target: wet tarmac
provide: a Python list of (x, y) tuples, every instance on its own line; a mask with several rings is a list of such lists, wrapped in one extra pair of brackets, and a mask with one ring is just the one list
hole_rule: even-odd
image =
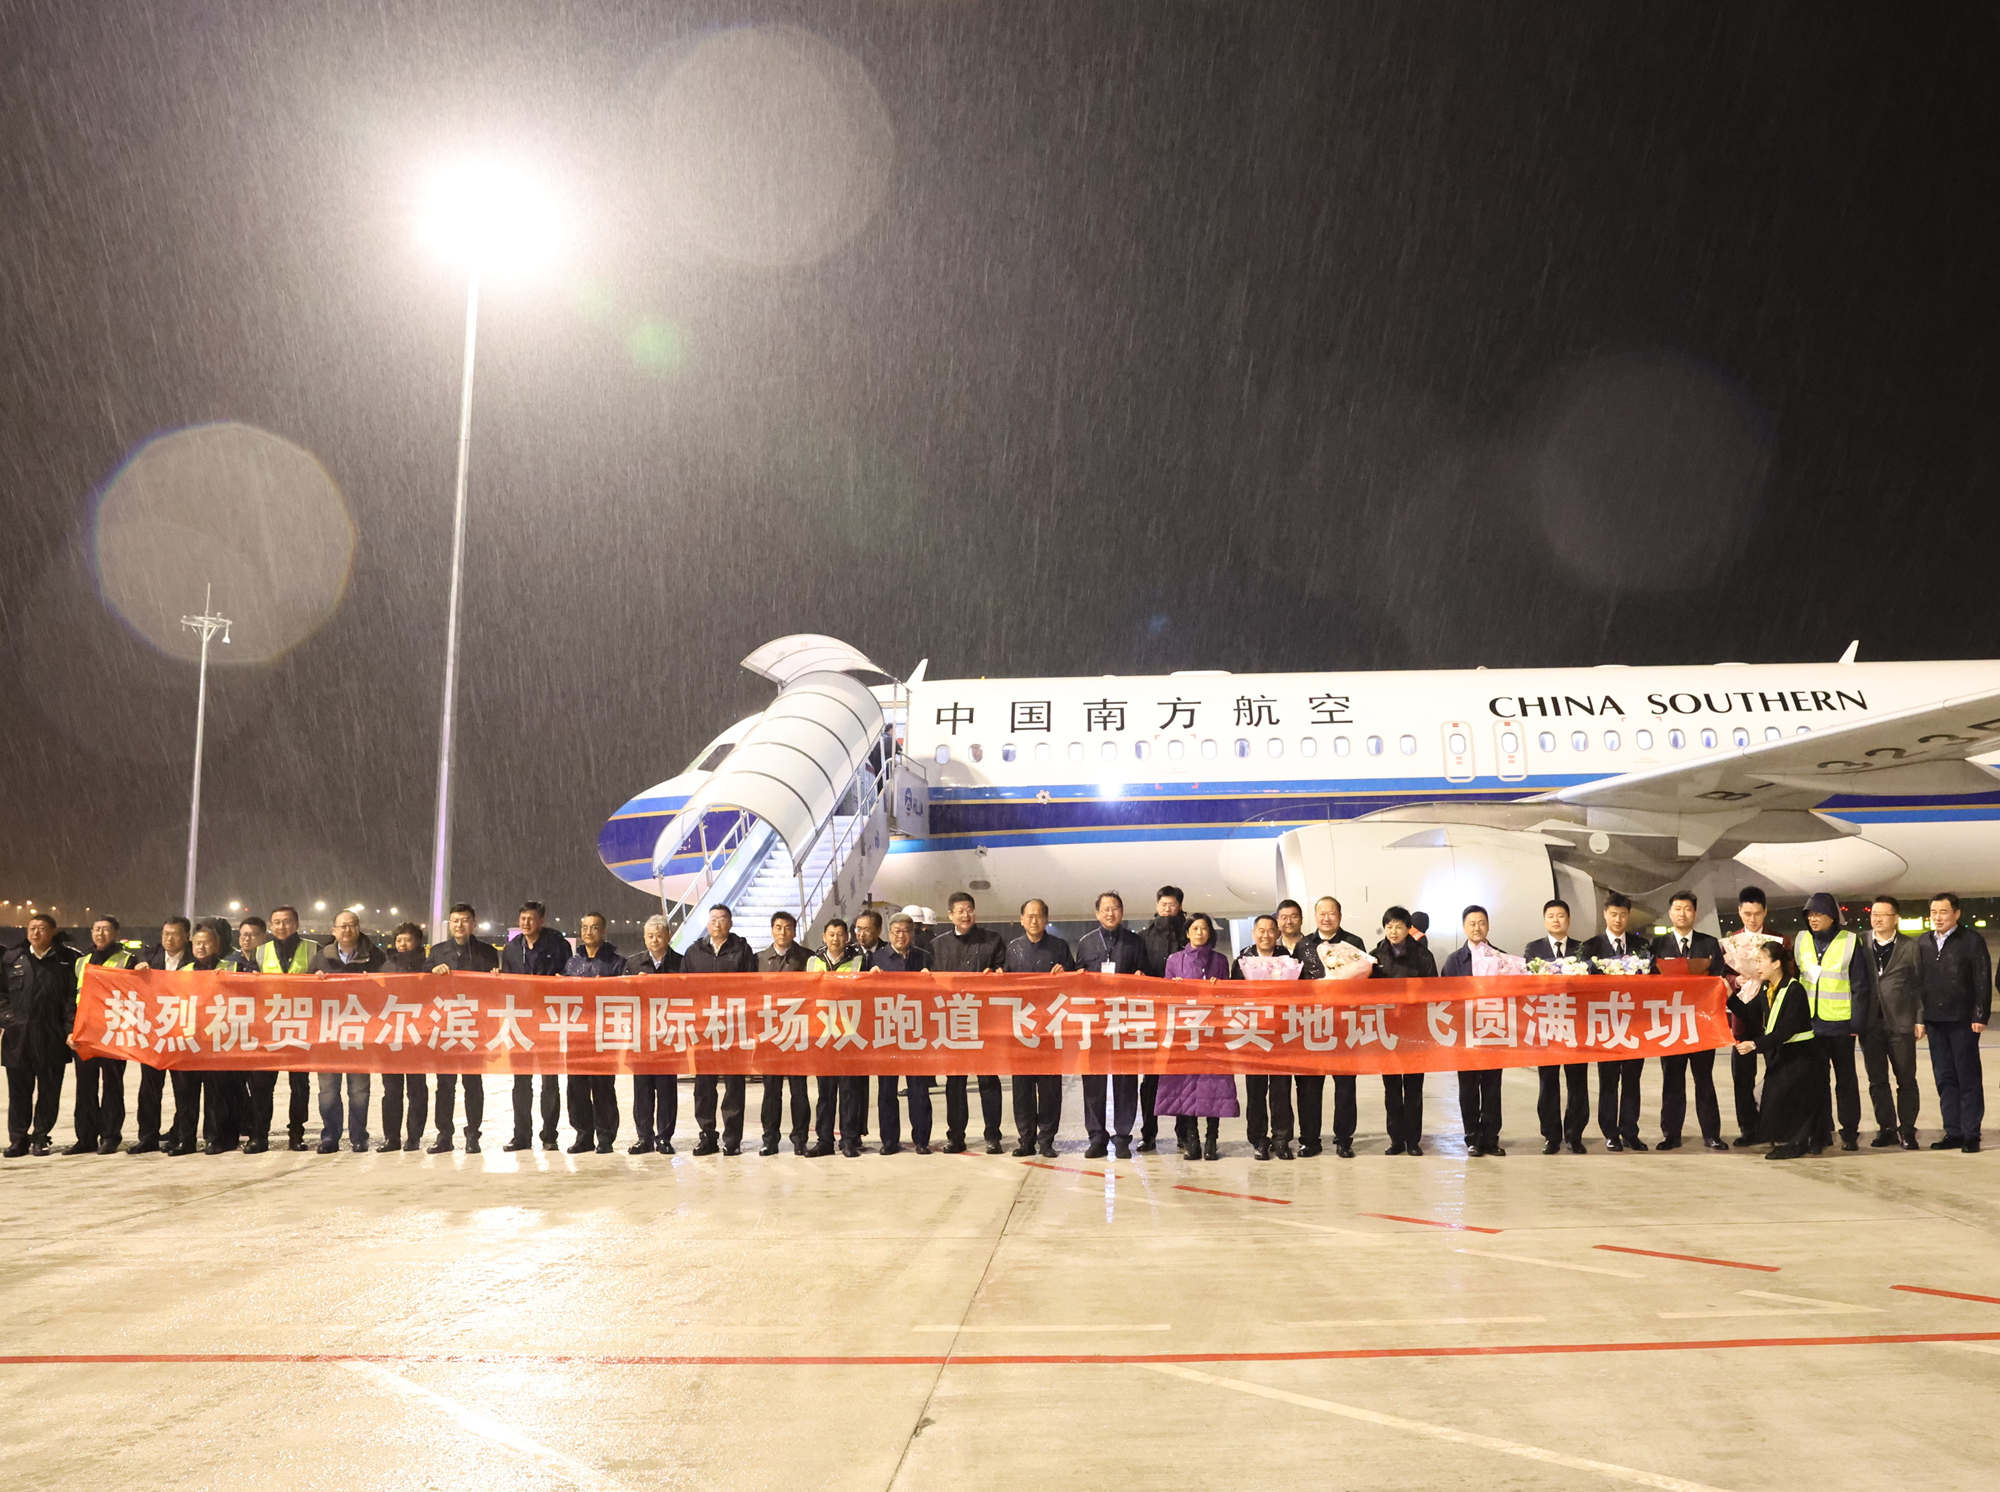
[[(1169, 1150), (1125, 1162), (1085, 1160), (1074, 1081), (1056, 1161), (972, 1155), (694, 1158), (686, 1094), (675, 1156), (618, 1154), (505, 1153), (506, 1082), (492, 1081), (483, 1154), (48, 1157), (0, 1163), (2, 1486), (539, 1487), (1341, 1486), (1346, 1487), (1991, 1487), (2000, 1446), (2000, 1155), (1869, 1150), (1774, 1164), (1746, 1151), (1540, 1155), (1532, 1073), (1508, 1074), (1505, 1159), (1463, 1156), (1452, 1081), (1430, 1082), (1426, 1156), (1383, 1156), (1378, 1085), (1363, 1078), (1358, 1158), (1254, 1163), (1231, 1120), (1222, 1161), (1191, 1164)], [(1938, 1135), (1927, 1076), (1923, 1140)]]

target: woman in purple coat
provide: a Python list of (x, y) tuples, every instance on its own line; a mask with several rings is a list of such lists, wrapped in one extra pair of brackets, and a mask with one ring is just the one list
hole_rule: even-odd
[[(1161, 1077), (1156, 1102), (1157, 1113), (1176, 1116), (1175, 1131), (1184, 1156), (1190, 1160), (1219, 1160), (1219, 1117), (1238, 1117), (1239, 1111), (1234, 1077), (1227, 1074), (1172, 1074)], [(1230, 977), (1230, 959), (1215, 946), (1214, 924), (1208, 914), (1192, 914), (1185, 929), (1189, 945), (1170, 956), (1164, 969), (1167, 979), (1226, 980)], [(1197, 1119), (1207, 1118), (1205, 1148), (1198, 1137)]]

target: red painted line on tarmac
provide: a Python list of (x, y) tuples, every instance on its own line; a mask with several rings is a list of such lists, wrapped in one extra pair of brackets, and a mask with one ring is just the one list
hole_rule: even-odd
[(1480, 1227), (1458, 1223), (1374, 1212), (1362, 1212), (1362, 1216), (1445, 1229), (1486, 1234), (1500, 1234), (1503, 1229)]
[(1599, 1250), (1648, 1257), (1703, 1264), (1762, 1272), (1780, 1272), (1781, 1267), (1699, 1256), (1614, 1245), (1601, 1244), (1592, 1246)]
[(0, 1366), (201, 1365), (293, 1365), (365, 1363), (389, 1366), (470, 1364), (680, 1367), (770, 1366), (775, 1367), (989, 1366), (1122, 1365), (1474, 1358), (1520, 1356), (1717, 1351), (2000, 1341), (2000, 1331), (1755, 1338), (1282, 1350), (1247, 1352), (1104, 1354), (1073, 1353), (984, 1355), (690, 1355), (478, 1352), (450, 1353), (205, 1353), (0, 1354)]
[(1049, 1164), (1045, 1162), (1031, 1161), (1022, 1161), (1023, 1166), (1053, 1171), (1102, 1177), (1112, 1174), (1105, 1171)]
[(1973, 1302), (2000, 1305), (2000, 1297), (1909, 1285), (1898, 1285), (1890, 1287), (1894, 1290)]
[(1184, 1191), (1200, 1193), (1208, 1195), (1279, 1205), (1292, 1205), (1291, 1200), (1268, 1197), (1254, 1194), (1244, 1194), (1177, 1183), (1173, 1189)]

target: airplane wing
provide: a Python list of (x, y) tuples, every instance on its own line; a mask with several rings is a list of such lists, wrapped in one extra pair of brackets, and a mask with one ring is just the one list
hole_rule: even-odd
[(1530, 803), (1675, 814), (1755, 810), (1807, 810), (1833, 796), (1951, 795), (2000, 790), (2000, 777), (1966, 758), (2000, 749), (2000, 691), (1953, 699), (1832, 729), (1704, 756), (1693, 761), (1580, 784), (1532, 799)]

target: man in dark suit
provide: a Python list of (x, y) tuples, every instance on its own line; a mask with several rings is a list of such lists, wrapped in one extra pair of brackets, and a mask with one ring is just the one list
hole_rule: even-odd
[(1921, 1007), (1914, 1034), (1919, 1042), (1928, 1039), (1945, 1134), (1931, 1145), (1932, 1150), (1960, 1149), (1971, 1154), (1980, 1150), (1984, 1103), (1982, 1071), (1978, 1043), (1989, 1018), (1994, 987), (1990, 957), (1979, 934), (1960, 925), (1961, 906), (1956, 894), (1945, 892), (1932, 897), (1929, 908), (1932, 930), (1920, 939)]
[[(1329, 978), (1328, 966), (1336, 956), (1334, 946), (1343, 943), (1365, 953), (1363, 940), (1341, 927), (1342, 909), (1336, 897), (1322, 896), (1315, 902), (1315, 932), (1306, 939), (1302, 957), (1301, 979)], [(1295, 1076), (1294, 1081), (1300, 1157), (1313, 1157), (1321, 1153), (1321, 1130), (1325, 1076)], [(1353, 1140), (1358, 1121), (1356, 1079), (1353, 1074), (1333, 1076), (1334, 1095), (1332, 1125), (1336, 1156), (1353, 1159)]]
[[(1538, 1120), (1544, 1141), (1543, 1154), (1554, 1155), (1566, 1146), (1572, 1154), (1585, 1154), (1584, 1132), (1590, 1113), (1588, 1061), (1539, 1066)], [(1524, 950), (1525, 959), (1550, 961), (1582, 957), (1584, 944), (1570, 936), (1571, 911), (1566, 901), (1552, 898), (1544, 906), (1545, 937), (1530, 941)]]
[[(1609, 1152), (1648, 1150), (1639, 1134), (1640, 1087), (1644, 1058), (1630, 1058), (1598, 1062), (1598, 1122)], [(1631, 904), (1628, 898), (1616, 892), (1608, 894), (1603, 913), (1604, 931), (1584, 945), (1581, 955), (1588, 959), (1620, 959), (1637, 956), (1650, 971), (1652, 958), (1648, 940), (1629, 932)]]
[[(1501, 1069), (1492, 1068), (1481, 1070), (1461, 1070), (1457, 1076), (1465, 1141), (1468, 1157), (1505, 1156), (1499, 1141), (1501, 1118)], [(1493, 949), (1488, 941), (1489, 915), (1484, 907), (1474, 904), (1462, 912), (1462, 929), (1465, 941), (1448, 956), (1441, 972), (1443, 977), (1466, 977), (1491, 971)]]
[[(1714, 1084), (1714, 1051), (1661, 1056), (1663, 1090), (1660, 1115), (1662, 1136), (1660, 1150), (1680, 1149), (1686, 1109), (1686, 1077), (1693, 1070), (1696, 1114), (1705, 1149), (1721, 1151), (1729, 1148), (1720, 1135), (1720, 1110)], [(1655, 959), (1706, 960), (1706, 972), (1719, 974), (1725, 967), (1721, 945), (1714, 936), (1694, 929), (1698, 906), (1695, 894), (1685, 889), (1675, 892), (1669, 904), (1670, 931), (1654, 940), (1651, 951)]]

